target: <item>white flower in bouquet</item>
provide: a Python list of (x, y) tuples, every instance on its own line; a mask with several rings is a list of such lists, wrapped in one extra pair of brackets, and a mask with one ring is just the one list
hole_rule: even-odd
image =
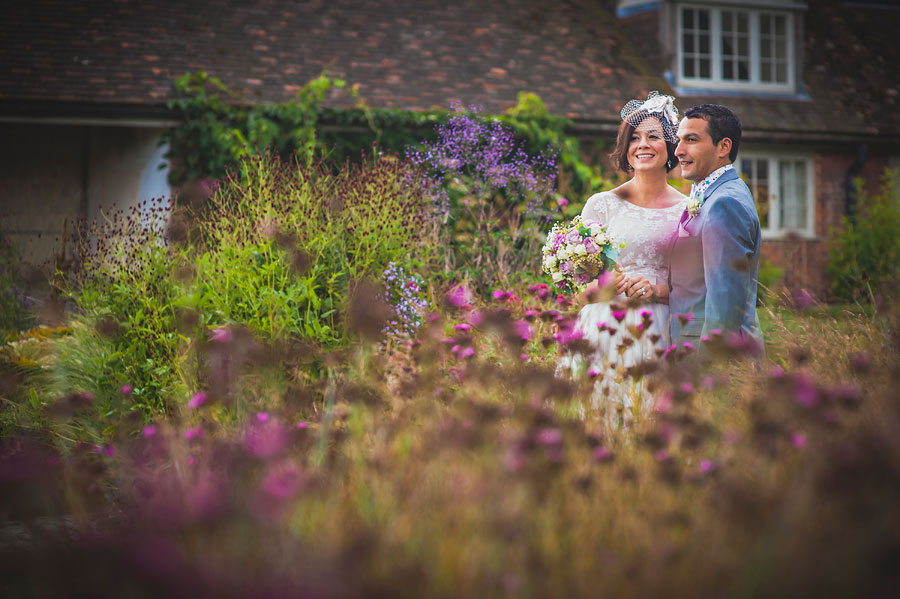
[(570, 223), (555, 223), (548, 234), (547, 241), (542, 249), (542, 267), (544, 272), (551, 276), (554, 283), (561, 289), (581, 290), (592, 280), (614, 267), (620, 245), (610, 238), (603, 224), (591, 221), (585, 222), (580, 216), (576, 216)]

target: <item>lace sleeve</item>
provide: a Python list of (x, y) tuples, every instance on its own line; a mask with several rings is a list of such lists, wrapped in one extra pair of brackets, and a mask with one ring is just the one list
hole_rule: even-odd
[(608, 205), (605, 193), (597, 193), (590, 197), (585, 203), (582, 213), (582, 218), (585, 220), (598, 221), (605, 224), (608, 222)]

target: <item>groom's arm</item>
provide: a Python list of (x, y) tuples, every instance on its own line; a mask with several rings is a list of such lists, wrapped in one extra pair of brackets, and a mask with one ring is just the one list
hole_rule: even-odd
[(741, 203), (732, 197), (720, 197), (710, 204), (702, 230), (703, 263), (706, 288), (705, 317), (702, 335), (708, 335), (708, 330), (739, 331), (744, 318), (753, 278), (752, 263), (755, 247), (751, 237), (753, 229), (753, 217)]

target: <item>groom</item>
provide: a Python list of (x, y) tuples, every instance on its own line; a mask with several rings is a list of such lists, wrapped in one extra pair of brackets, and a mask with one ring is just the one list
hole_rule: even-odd
[[(735, 114), (720, 105), (705, 104), (687, 110), (678, 128), (678, 142), (675, 154), (680, 162), (682, 177), (693, 182), (687, 208), (682, 216), (672, 248), (670, 263), (670, 333), (674, 343), (690, 342), (700, 348), (700, 339), (716, 329), (761, 341), (762, 337), (756, 310), (757, 274), (761, 242), (760, 223), (751, 193), (732, 165), (737, 155), (741, 136), (741, 125)], [(678, 314), (688, 319), (684, 325)]]

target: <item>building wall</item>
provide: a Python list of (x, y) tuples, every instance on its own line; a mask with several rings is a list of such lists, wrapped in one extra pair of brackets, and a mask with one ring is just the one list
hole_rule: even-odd
[[(763, 242), (762, 261), (768, 260), (784, 270), (783, 284), (790, 291), (795, 292), (801, 289), (810, 290), (816, 297), (827, 300), (831, 298), (829, 283), (826, 274), (829, 245), (829, 231), (841, 227), (841, 220), (846, 214), (847, 197), (846, 184), (847, 172), (856, 157), (849, 151), (817, 152), (814, 157), (815, 237), (810, 239), (787, 235), (780, 239), (768, 239)], [(873, 193), (879, 189), (884, 170), (888, 165), (888, 158), (885, 154), (868, 157), (859, 175), (865, 181), (864, 192)]]
[(166, 150), (158, 145), (164, 128), (18, 123), (0, 123), (0, 139), (4, 140), (0, 152), (0, 232), (17, 248), (23, 261), (34, 265), (44, 265), (61, 246), (61, 232), (65, 220), (70, 228), (78, 218), (95, 219), (116, 209), (128, 209), (147, 199), (168, 196), (167, 171), (157, 169)]

